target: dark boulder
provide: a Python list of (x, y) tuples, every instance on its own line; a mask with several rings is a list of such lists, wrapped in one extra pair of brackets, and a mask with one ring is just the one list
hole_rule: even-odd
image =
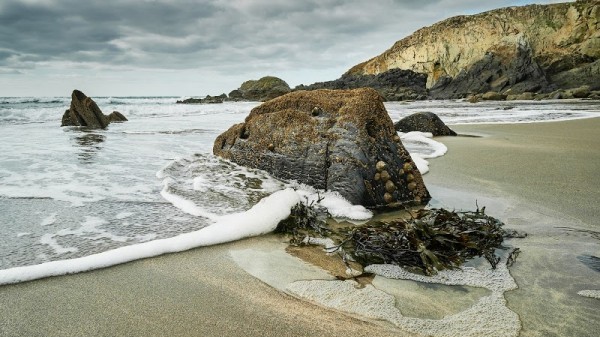
[(265, 170), (279, 178), (296, 180), (321, 189), (336, 191), (352, 203), (374, 208), (395, 208), (410, 204), (422, 204), (431, 199), (419, 171), (401, 142), (383, 104), (383, 98), (373, 89), (364, 88), (352, 90), (331, 90), (297, 91), (269, 101), (253, 109), (243, 123), (235, 125), (215, 139), (213, 150), (214, 154), (242, 165)]
[(122, 114), (113, 112), (110, 116), (105, 116), (94, 101), (79, 90), (74, 90), (71, 97), (72, 97), (70, 108), (63, 114), (61, 126), (85, 126), (91, 128), (106, 128), (111, 121), (125, 121), (127, 120)]
[(392, 69), (385, 72), (374, 75), (367, 75), (347, 73), (335, 81), (319, 82), (309, 85), (301, 85), (295, 88), (295, 90), (341, 89), (351, 89), (367, 87), (375, 89), (388, 101), (418, 100), (427, 99), (427, 94), (426, 85), (427, 75), (414, 72), (410, 70)]
[(435, 114), (431, 112), (419, 112), (408, 116), (395, 123), (394, 126), (397, 131), (406, 132), (416, 131), (432, 133), (435, 136), (456, 136), (457, 134), (452, 130)]
[(212, 96), (208, 95), (204, 98), (190, 98), (182, 100), (177, 100), (176, 103), (179, 104), (217, 104), (222, 103), (228, 98), (226, 94), (222, 93), (224, 94), (222, 94), (218, 96)]
[(115, 122), (121, 122), (128, 121), (128, 119), (121, 113), (117, 111), (113, 111), (112, 113), (107, 116), (110, 123)]

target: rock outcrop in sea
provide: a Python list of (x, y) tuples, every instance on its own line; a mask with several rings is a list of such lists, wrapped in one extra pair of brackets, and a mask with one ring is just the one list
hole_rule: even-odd
[(395, 208), (410, 204), (425, 204), (430, 198), (420, 173), (397, 135), (392, 122), (383, 104), (383, 98), (373, 89), (364, 88), (351, 90), (330, 90), (296, 91), (271, 100), (253, 109), (244, 122), (233, 126), (215, 139), (213, 150), (214, 154), (242, 165), (265, 170), (280, 178), (294, 180), (319, 188), (338, 192), (350, 202), (373, 208)]
[(457, 134), (446, 125), (435, 113), (429, 112), (417, 112), (402, 119), (395, 123), (394, 126), (397, 131), (405, 132), (417, 131), (430, 133), (434, 136), (456, 136)]
[(78, 90), (74, 90), (71, 96), (72, 98), (70, 106), (63, 115), (61, 126), (84, 126), (90, 128), (106, 128), (110, 122), (120, 122), (127, 121), (127, 118), (117, 111), (114, 111), (107, 116), (103, 114), (101, 110), (93, 100), (82, 92)]
[(256, 80), (248, 80), (241, 84), (240, 88), (232, 91), (229, 95), (229, 100), (265, 101), (266, 101), (280, 96), (289, 93), (291, 90), (288, 84), (281, 79), (273, 76), (266, 76)]
[(179, 104), (217, 104), (222, 103), (229, 98), (228, 97), (224, 92), (223, 94), (222, 94), (218, 96), (213, 96), (207, 95), (206, 97), (202, 98), (189, 98), (182, 100), (177, 100), (176, 103)]
[[(493, 92), (515, 97), (523, 93), (531, 93), (533, 98), (537, 98), (535, 94), (585, 87), (592, 91), (600, 89), (600, 2), (596, 0), (580, 0), (566, 3), (503, 8), (469, 16), (457, 16), (421, 29), (396, 43), (382, 54), (351, 68), (345, 76), (359, 76), (383, 74), (393, 69), (401, 69), (427, 75), (426, 87), (433, 98), (462, 98), (474, 94)], [(543, 97), (553, 98), (551, 94)]]
[(224, 93), (218, 96), (212, 96), (208, 95), (204, 98), (190, 98), (183, 100), (179, 100), (175, 103), (188, 104), (207, 104), (222, 103), (225, 101), (256, 101), (263, 102), (291, 92), (289, 85), (281, 79), (273, 76), (266, 76), (256, 80), (249, 80), (242, 83), (240, 88), (233, 90), (227, 95)]

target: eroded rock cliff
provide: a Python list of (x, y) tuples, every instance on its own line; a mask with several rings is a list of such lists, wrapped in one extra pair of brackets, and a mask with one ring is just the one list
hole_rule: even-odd
[(431, 89), (432, 96), (439, 98), (464, 97), (469, 94), (491, 91), (503, 92), (512, 88), (512, 93), (527, 92), (546, 92), (560, 88), (567, 89), (587, 85), (594, 89), (600, 89), (600, 0), (583, 0), (569, 3), (504, 8), (469, 16), (457, 16), (424, 28), (397, 42), (387, 51), (350, 69), (346, 74), (359, 75), (380, 74), (392, 69), (405, 69), (428, 75), (427, 88)]

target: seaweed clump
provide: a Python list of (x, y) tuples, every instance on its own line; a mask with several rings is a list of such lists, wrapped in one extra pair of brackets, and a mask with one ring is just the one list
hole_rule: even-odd
[(504, 224), (496, 218), (486, 215), (484, 209), (473, 211), (463, 211), (459, 212), (442, 209), (424, 209), (417, 211), (410, 218), (387, 221), (372, 221), (362, 225), (348, 226), (337, 229), (330, 228), (312, 205), (298, 204), (292, 211), (292, 216), (280, 224), (277, 231), (292, 235), (291, 244), (302, 244), (307, 242), (306, 237), (324, 237), (332, 239), (337, 245), (334, 250), (328, 249), (328, 252), (342, 252), (342, 258), (356, 261), (364, 266), (372, 264), (394, 264), (415, 271), (419, 271), (427, 275), (433, 275), (444, 269), (455, 269), (471, 258), (484, 257), (495, 270), (500, 259), (495, 253), (496, 249), (502, 248), (503, 239), (507, 233), (502, 227)]

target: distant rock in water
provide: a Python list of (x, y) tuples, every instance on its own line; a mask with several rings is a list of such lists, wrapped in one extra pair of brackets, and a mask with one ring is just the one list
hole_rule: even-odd
[(109, 123), (116, 122), (121, 122), (128, 121), (128, 120), (124, 115), (117, 111), (113, 111), (112, 113), (107, 116), (108, 118)]
[(427, 79), (427, 75), (423, 74), (419, 74), (409, 70), (394, 69), (378, 74), (367, 74), (363, 75), (357, 74), (345, 74), (337, 80), (324, 82), (319, 82), (309, 85), (299, 85), (294, 90), (340, 89), (351, 89), (367, 87), (375, 89), (388, 101), (418, 100), (427, 99), (427, 94), (426, 85)]
[(430, 197), (417, 167), (404, 147), (383, 104), (383, 98), (373, 89), (364, 88), (352, 90), (331, 90), (297, 91), (269, 101), (253, 109), (243, 123), (235, 125), (215, 139), (213, 150), (214, 154), (242, 165), (265, 170), (277, 177), (296, 180), (321, 189), (336, 191), (352, 203), (374, 208), (395, 208), (410, 204), (425, 204)]
[(265, 76), (258, 80), (250, 80), (243, 82), (239, 89), (235, 90), (230, 93), (230, 99), (246, 100), (251, 101), (266, 101), (280, 96), (289, 93), (291, 90), (288, 84), (281, 79), (273, 76)]
[(70, 107), (63, 115), (61, 126), (85, 126), (91, 128), (106, 128), (109, 123), (127, 121), (127, 119), (119, 112), (115, 111), (108, 116), (104, 115), (100, 109), (94, 101), (79, 90), (74, 90), (72, 94), (72, 99)]
[(224, 94), (222, 94), (218, 96), (212, 96), (208, 95), (204, 98), (190, 98), (183, 100), (177, 100), (176, 103), (181, 104), (218, 104), (222, 103), (228, 98), (226, 94), (222, 93)]
[(431, 112), (418, 112), (404, 118), (394, 124), (394, 126), (397, 131), (406, 132), (416, 131), (432, 133), (435, 136), (456, 136), (457, 134), (452, 130), (435, 114)]

